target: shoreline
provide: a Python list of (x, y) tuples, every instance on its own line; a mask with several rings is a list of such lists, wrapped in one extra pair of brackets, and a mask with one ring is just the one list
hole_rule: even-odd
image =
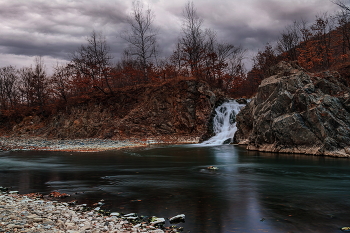
[(0, 151), (18, 151), (25, 150), (48, 151), (80, 152), (94, 152), (109, 151), (130, 148), (146, 147), (153, 144), (181, 144), (198, 143), (197, 138), (174, 138), (174, 140), (164, 140), (159, 138), (145, 139), (115, 139), (117, 140), (109, 139), (100, 139), (96, 138), (80, 139), (49, 139), (38, 137), (12, 137), (0, 136)]
[(122, 140), (100, 139), (90, 138), (92, 139), (47, 139), (35, 137), (31, 138), (11, 137), (0, 137), (0, 151), (12, 151), (31, 150), (36, 151), (52, 151), (75, 152), (97, 152), (130, 148), (145, 147), (151, 144), (147, 141), (142, 142), (137, 140)]
[[(66, 202), (59, 197), (53, 198), (39, 194), (20, 194), (16, 191), (5, 192), (3, 187), (0, 187), (0, 232), (28, 232), (32, 233), (42, 232), (65, 233), (132, 232), (174, 233), (181, 231), (181, 227), (164, 227), (166, 220), (163, 218), (152, 217), (146, 219), (134, 213), (125, 215), (116, 212), (108, 214), (99, 207), (89, 207), (85, 204), (81, 204), (77, 205), (70, 202)], [(93, 138), (87, 139), (47, 139), (39, 137), (8, 137), (0, 136), (0, 152), (5, 151), (24, 151), (28, 150), (37, 151), (89, 152), (98, 152), (149, 146), (153, 144), (165, 144), (174, 143), (174, 141), (168, 142), (153, 139), (145, 140), (122, 140), (100, 139)]]
[(75, 233), (122, 232), (141, 232), (164, 233), (173, 233), (181, 231), (182, 227), (164, 227), (165, 222), (165, 218), (158, 218), (154, 216), (150, 218), (145, 218), (134, 213), (125, 215), (117, 212), (107, 213), (101, 211), (99, 207), (90, 208), (85, 205), (75, 205), (70, 203), (48, 199), (41, 197), (36, 197), (30, 194), (24, 195), (17, 194), (16, 192), (4, 192), (0, 191), (0, 232), (20, 232), (37, 233), (42, 232), (65, 233)]

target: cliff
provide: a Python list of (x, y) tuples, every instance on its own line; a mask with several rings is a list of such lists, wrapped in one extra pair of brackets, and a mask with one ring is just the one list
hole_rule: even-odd
[(25, 118), (18, 124), (14, 125), (10, 134), (15, 135), (42, 136), (50, 138), (99, 138), (126, 139), (132, 138), (139, 139), (147, 139), (154, 138), (171, 141), (198, 141), (199, 137), (207, 131), (207, 125), (212, 109), (216, 102), (222, 95), (219, 90), (213, 90), (206, 82), (188, 79), (161, 83), (157, 85), (141, 85), (117, 90), (113, 96), (96, 96), (87, 100), (70, 106), (60, 110), (55, 114), (45, 118), (37, 116), (29, 116)]
[(317, 74), (309, 74), (297, 65), (281, 62), (271, 69), (274, 75), (262, 81), (257, 94), (251, 101), (236, 117), (238, 130), (235, 136), (235, 141), (240, 144), (247, 144), (247, 149), (254, 150), (276, 152), (299, 153), (318, 155), (324, 155), (340, 157), (350, 157), (350, 101), (349, 97), (350, 89), (344, 85), (341, 78), (338, 73), (333, 72), (325, 72)]

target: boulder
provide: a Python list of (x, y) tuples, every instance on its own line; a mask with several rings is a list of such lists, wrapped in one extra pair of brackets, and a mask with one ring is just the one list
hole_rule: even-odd
[(247, 148), (251, 150), (274, 152), (299, 153), (340, 157), (350, 157), (350, 110), (349, 99), (350, 89), (338, 80), (340, 80), (339, 74), (335, 72), (324, 72), (316, 74), (310, 74), (296, 64), (284, 62), (281, 62), (272, 68), (274, 75), (262, 81), (259, 87), (256, 95), (236, 117), (237, 125), (238, 130), (235, 135), (234, 141), (239, 144), (247, 144)]
[(177, 215), (173, 217), (169, 218), (170, 225), (171, 224), (176, 224), (181, 222), (185, 222), (185, 214), (181, 214)]

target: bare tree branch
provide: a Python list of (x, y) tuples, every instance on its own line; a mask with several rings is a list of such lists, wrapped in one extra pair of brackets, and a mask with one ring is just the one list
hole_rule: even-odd
[(182, 30), (183, 34), (182, 38), (180, 39), (180, 43), (186, 59), (190, 66), (191, 72), (193, 76), (198, 76), (200, 72), (199, 73), (200, 67), (200, 61), (202, 60), (205, 43), (205, 34), (202, 29), (202, 24), (203, 20), (198, 16), (195, 8), (193, 2), (188, 2), (183, 11), (184, 21)]
[(87, 45), (82, 45), (72, 56), (72, 61), (78, 72), (88, 78), (92, 79), (92, 83), (93, 87), (97, 89), (106, 94), (108, 94), (103, 90), (106, 86), (111, 94), (113, 92), (109, 83), (109, 73), (110, 63), (112, 58), (109, 52), (110, 50), (105, 38), (101, 33), (97, 34), (94, 30), (91, 35), (87, 39)]
[(350, 12), (350, 7), (348, 7), (343, 1), (337, 0), (339, 1), (332, 1), (332, 2), (340, 7), (345, 10), (349, 12)]
[(133, 10), (128, 20), (129, 26), (130, 26), (129, 30), (124, 32), (121, 37), (129, 43), (129, 47), (128, 51), (131, 56), (135, 57), (140, 64), (144, 73), (145, 79), (148, 79), (148, 74), (147, 70), (152, 61), (156, 57), (157, 51), (157, 31), (153, 28), (153, 24), (154, 16), (151, 9), (144, 10), (141, 1), (133, 1)]

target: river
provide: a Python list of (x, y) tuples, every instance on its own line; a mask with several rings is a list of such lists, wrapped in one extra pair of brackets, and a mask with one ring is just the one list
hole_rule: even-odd
[[(232, 145), (210, 146), (198, 146), (182, 145), (164, 146), (158, 145), (153, 147), (94, 153), (80, 153), (33, 151), (0, 152), (0, 186), (5, 186), (23, 193), (39, 192), (47, 194), (55, 190), (73, 195), (66, 200), (76, 200), (80, 203), (92, 204), (104, 199), (104, 209), (126, 213), (134, 212), (146, 216), (171, 217), (178, 214), (186, 214), (186, 222), (181, 224), (185, 230), (193, 233), (260, 232), (278, 233), (285, 232), (314, 232), (321, 233), (340, 232), (341, 227), (350, 226), (350, 160), (301, 155), (263, 153), (248, 151), (241, 147)], [(207, 166), (216, 166), (219, 170), (207, 170)]]

